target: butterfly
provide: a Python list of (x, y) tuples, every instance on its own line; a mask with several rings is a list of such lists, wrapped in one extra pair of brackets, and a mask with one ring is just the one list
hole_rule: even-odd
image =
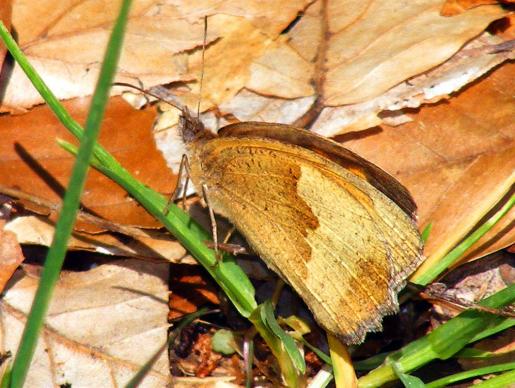
[(335, 142), (303, 129), (287, 125), (256, 122), (243, 122), (223, 127), (216, 135), (205, 129), (201, 122), (183, 109), (180, 128), (187, 152), (189, 176), (197, 190), (202, 188), (213, 211), (230, 220), (264, 262), (297, 292), (312, 312), (319, 325), (348, 344), (356, 344), (362, 342), (367, 332), (382, 330), (382, 317), (398, 310), (397, 294), (406, 283), (406, 279), (422, 261), (422, 244), (415, 220), (416, 206), (407, 189), (383, 170)]

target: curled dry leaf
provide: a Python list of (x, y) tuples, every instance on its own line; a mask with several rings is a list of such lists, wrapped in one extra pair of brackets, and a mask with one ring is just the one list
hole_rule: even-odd
[[(140, 230), (139, 235), (128, 238), (122, 238), (111, 233), (99, 233), (93, 234), (85, 232), (74, 232), (68, 244), (68, 250), (82, 250), (117, 256), (132, 257), (146, 259), (158, 259), (176, 263), (196, 263), (190, 256), (186, 254), (185, 249), (175, 240), (170, 238), (169, 234), (153, 231)], [(55, 230), (54, 224), (50, 222), (46, 218), (38, 216), (20, 216), (9, 222), (5, 229), (14, 234), (22, 244), (50, 246)]]
[(403, 113), (403, 109), (412, 109), (428, 103), (434, 103), (449, 96), (513, 56), (511, 52), (489, 53), (491, 47), (504, 42), (499, 38), (485, 33), (464, 46), (458, 53), (438, 67), (409, 79), (397, 85), (381, 95), (365, 102), (336, 107), (328, 107), (322, 110), (321, 114), (313, 125), (312, 130), (320, 134), (330, 137), (349, 132), (366, 129), (382, 123), (395, 126), (412, 120), (409, 116)]
[[(506, 280), (501, 272), (501, 268), (509, 268), (510, 271), (515, 271), (514, 264), (509, 253), (500, 251), (478, 260), (465, 264), (451, 272), (442, 279), (445, 286), (440, 293), (441, 297), (445, 300), (456, 302), (456, 306), (460, 306), (461, 308), (454, 307), (449, 309), (445, 303), (439, 304), (438, 299), (433, 303), (433, 307), (437, 308), (440, 314), (449, 317), (456, 315), (468, 307), (475, 305), (480, 301), (496, 293), (510, 285), (510, 282)], [(442, 286), (442, 282), (437, 285)]]
[[(233, 61), (223, 61), (226, 65), (240, 60), (247, 61), (258, 55), (264, 45), (276, 37), (309, 1), (305, 0), (290, 2), (278, 12), (274, 2), (207, 1), (193, 4), (188, 1), (170, 1), (138, 0), (133, 3), (124, 44), (124, 49), (119, 66), (118, 81), (135, 82), (139, 80), (147, 87), (179, 81), (189, 81), (199, 76), (195, 68), (192, 76), (188, 55), (203, 44), (203, 16), (220, 14), (211, 19), (207, 42), (209, 43), (221, 38), (218, 46), (224, 46), (225, 52), (215, 50), (213, 61), (225, 57), (233, 57)], [(90, 95), (95, 84), (108, 35), (119, 8), (121, 1), (88, 0), (72, 6), (65, 0), (49, 3), (26, 1), (16, 1), (13, 11), (13, 25), (17, 30), (19, 44), (33, 65), (60, 100)], [(3, 110), (22, 110), (42, 102), (41, 98), (33, 88), (17, 65), (13, 71), (3, 99)], [(242, 44), (225, 46), (236, 33), (255, 43), (244, 49)], [(235, 76), (235, 84), (241, 81)]]
[[(153, 354), (166, 342), (168, 327), (167, 319), (168, 265), (126, 260), (113, 265), (103, 265), (86, 272), (62, 273), (54, 296), (27, 380), (27, 386), (36, 387), (58, 386), (66, 384), (95, 387), (117, 387), (126, 383)], [(1, 319), (0, 323), (1, 351), (9, 350), (14, 354), (18, 345), (39, 280), (20, 273), (18, 278), (7, 290), (0, 303)], [(161, 355), (141, 386), (152, 387), (163, 387), (169, 382), (167, 352)]]
[(327, 105), (340, 105), (360, 102), (376, 96), (408, 78), (421, 73), (441, 63), (449, 58), (466, 42), (483, 31), (490, 22), (503, 16), (506, 12), (498, 7), (483, 7), (471, 10), (451, 19), (439, 16), (440, 0), (410, 2), (409, 8), (402, 3), (375, 1), (371, 3), (354, 3), (359, 7), (351, 12), (334, 12), (335, 18), (329, 22), (332, 39), (328, 47), (326, 85), (323, 93)]

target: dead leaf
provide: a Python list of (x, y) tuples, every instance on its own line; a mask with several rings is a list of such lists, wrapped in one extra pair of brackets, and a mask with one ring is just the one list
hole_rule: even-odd
[[(410, 117), (415, 121), (395, 128), (385, 126), (360, 133), (352, 140), (346, 141), (344, 145), (388, 171), (406, 185), (414, 197), (419, 209), (419, 223), (422, 228), (430, 222), (434, 225), (424, 251), (430, 260), (438, 260), (469, 232), (484, 216), (509, 190), (514, 181), (515, 161), (513, 157), (515, 148), (513, 120), (514, 101), (506, 91), (513, 89), (514, 65), (505, 65), (480, 82), (468, 88), (449, 101), (426, 107)], [(476, 257), (513, 243), (515, 236), (509, 228), (501, 235), (487, 234), (484, 239), (495, 242), (495, 248), (489, 245), (488, 250), (475, 251)], [(513, 219), (513, 212), (505, 221), (509, 224)], [(427, 259), (419, 271), (423, 271), (429, 261)]]
[[(55, 144), (57, 138), (75, 142), (50, 111), (48, 107), (37, 107), (27, 114), (14, 116), (8, 115), (0, 117), (0, 130), (2, 134), (2, 141), (0, 145), (0, 184), (47, 200), (56, 204), (60, 203), (75, 158)], [(119, 98), (110, 99), (101, 133), (99, 142), (112, 152), (121, 164), (145, 184), (162, 193), (171, 193), (175, 186), (175, 178), (166, 166), (163, 159), (156, 150), (150, 130), (154, 116), (152, 109), (137, 112)], [(156, 227), (160, 224), (131, 198), (127, 196), (126, 192), (112, 181), (95, 170), (90, 170), (82, 200), (83, 208), (91, 213), (117, 223), (145, 227)], [(79, 99), (65, 103), (65, 108), (80, 122), (85, 119), (88, 101)], [(88, 231), (100, 231), (97, 227), (89, 226)]]
[(0, 223), (0, 293), (3, 292), (5, 286), (18, 267), (25, 259), (18, 241), (15, 234), (5, 229), (5, 221), (1, 220)]
[(361, 102), (377, 96), (403, 81), (434, 67), (448, 59), (467, 41), (481, 33), (490, 22), (505, 15), (505, 11), (498, 7), (493, 6), (474, 9), (453, 18), (446, 18), (439, 15), (441, 0), (427, 0), (408, 4), (374, 1), (370, 3), (354, 3), (354, 8), (345, 8), (346, 3), (338, 4), (331, 2), (324, 17), (329, 25), (330, 40), (328, 44), (325, 65), (327, 69), (323, 91), (325, 104), (333, 106)]
[(464, 307), (472, 305), (496, 293), (510, 285), (502, 276), (500, 268), (503, 266), (509, 267), (511, 271), (515, 270), (514, 263), (508, 252), (500, 251), (480, 259), (463, 265), (446, 275), (441, 281), (447, 285), (443, 296), (453, 300), (460, 301)]
[[(125, 260), (114, 264), (103, 265), (86, 272), (62, 273), (54, 296), (26, 383), (30, 387), (44, 387), (67, 384), (96, 387), (117, 387), (127, 382), (150, 357), (166, 342), (168, 327), (167, 318), (168, 264), (151, 264), (138, 261)], [(7, 290), (0, 303), (1, 315), (0, 331), (2, 350), (15, 353), (38, 282), (36, 278), (25, 276), (20, 273), (18, 278)], [(142, 386), (161, 387), (169, 383), (167, 354), (163, 353), (145, 379)]]
[[(11, 25), (12, 3), (10, 0), (5, 0), (7, 1), (2, 1), (0, 4), (0, 21), (2, 21), (6, 28), (9, 30)], [(4, 61), (6, 52), (6, 48), (4, 44), (0, 44), (0, 69), (1, 69)]]
[(198, 266), (182, 265), (174, 265), (170, 283), (170, 291), (171, 291), (169, 303), (170, 310), (168, 319), (173, 320), (179, 318), (186, 314), (192, 313), (198, 310), (198, 308), (205, 306), (207, 303), (217, 305), (221, 302), (218, 297), (218, 288), (211, 278), (207, 277), (204, 269)]
[[(126, 237), (122, 238), (118, 235), (110, 233), (101, 233), (93, 234), (85, 232), (74, 232), (68, 244), (68, 250), (82, 250), (115, 256), (131, 257), (143, 259), (165, 260), (174, 263), (197, 263), (186, 252), (182, 245), (175, 240), (167, 233), (152, 231), (141, 230), (141, 235), (137, 237)], [(31, 215), (16, 217), (6, 225), (6, 230), (14, 233), (22, 244), (50, 246), (55, 230), (55, 225), (44, 217)]]
[[(446, 18), (438, 15), (439, 0), (431, 0), (420, 3), (403, 4), (401, 14), (408, 16), (401, 28), (389, 28), (397, 22), (396, 9), (388, 9), (389, 3), (374, 3), (362, 14), (344, 2), (331, 2), (327, 11), (327, 21), (323, 18), (320, 0), (309, 6), (299, 20), (287, 34), (288, 46), (279, 40), (265, 47), (262, 54), (251, 63), (249, 79), (235, 97), (231, 98), (237, 88), (232, 88), (242, 70), (228, 72), (225, 65), (214, 68), (206, 58), (205, 83), (213, 76), (217, 80), (225, 74), (235, 74), (230, 81), (231, 92), (218, 99), (213, 98), (209, 92), (202, 93), (203, 109), (207, 107), (206, 100), (210, 99), (223, 113), (231, 114), (243, 121), (255, 120), (287, 123), (306, 124), (300, 118), (318, 106), (310, 106), (318, 93), (321, 113), (311, 126), (314, 131), (327, 136), (369, 128), (379, 124), (385, 120), (392, 124), (391, 111), (398, 111), (403, 108), (412, 108), (444, 98), (476, 79), (511, 56), (509, 52), (486, 54), (489, 45), (501, 43), (502, 39), (485, 34), (474, 40), (490, 21), (503, 16), (503, 11), (498, 7), (479, 8), (464, 19)], [(342, 16), (334, 9), (350, 9), (345, 15), (350, 26), (332, 34), (333, 24), (340, 25)], [(312, 76), (316, 90), (301, 85)], [(197, 98), (195, 94), (184, 100), (191, 106), (195, 105)], [(320, 36), (324, 33), (330, 37), (325, 46), (320, 44)], [(417, 25), (425, 22), (439, 27), (433, 30)], [(483, 55), (471, 55), (470, 49), (484, 49)], [(226, 83), (215, 83), (218, 97)], [(284, 117), (272, 109), (278, 107), (289, 113)], [(298, 53), (297, 58), (291, 54), (292, 49)], [(324, 32), (324, 25), (329, 26), (329, 31)], [(410, 28), (418, 32), (410, 34)], [(486, 18), (490, 11), (492, 19)], [(209, 59), (209, 49), (205, 55)]]
[[(119, 66), (120, 70), (117, 80), (134, 83), (140, 80), (146, 87), (180, 81), (190, 81), (198, 77), (199, 72), (191, 73), (189, 54), (203, 44), (203, 19), (205, 15), (214, 15), (210, 22), (207, 39), (209, 43), (221, 38), (219, 47), (232, 40), (229, 36), (236, 30), (252, 43), (252, 37), (263, 33), (259, 40), (263, 42), (275, 38), (307, 4), (308, 0), (298, 0), (283, 7), (279, 16), (274, 2), (247, 2), (243, 5), (237, 1), (208, 1), (192, 4), (188, 2), (160, 2), (153, 0), (140, 0), (133, 2), (122, 55)], [(72, 6), (62, 0), (51, 4), (27, 0), (16, 2), (13, 11), (13, 24), (17, 31), (19, 44), (35, 68), (60, 100), (90, 95), (95, 84), (108, 35), (119, 8), (121, 1), (88, 1)], [(17, 65), (13, 70), (3, 101), (3, 110), (23, 110), (43, 101)], [(240, 45), (226, 48), (224, 56), (232, 57), (235, 64), (239, 59), (248, 61), (249, 52), (259, 56), (259, 49), (250, 47), (241, 53)], [(25, 93), (19, 93), (20, 87)]]
[(441, 9), (440, 14), (443, 16), (452, 16), (457, 15), (469, 9), (483, 5), (504, 4), (509, 4), (515, 2), (512, 0), (446, 0)]
[[(337, 107), (325, 107), (311, 129), (319, 134), (330, 137), (345, 133), (366, 129), (382, 123), (395, 126), (412, 120), (402, 110), (416, 108), (424, 104), (433, 103), (446, 98), (480, 77), (501, 63), (512, 57), (510, 52), (489, 53), (488, 51), (492, 46), (503, 43), (501, 39), (484, 32), (484, 34), (468, 43), (453, 57), (439, 66), (395, 86), (383, 94), (364, 102)], [(474, 50), (479, 50), (482, 54), (474, 54)]]

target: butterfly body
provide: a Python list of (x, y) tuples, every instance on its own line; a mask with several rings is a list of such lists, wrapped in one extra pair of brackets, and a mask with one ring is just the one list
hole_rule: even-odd
[(183, 126), (183, 136), (186, 142), (191, 179), (197, 188), (206, 187), (210, 206), (218, 213), (228, 218), (245, 237), (255, 252), (302, 297), (322, 327), (349, 343), (361, 343), (367, 331), (380, 330), (382, 317), (398, 309), (396, 294), (405, 283), (405, 279), (421, 261), (421, 245), (419, 235), (412, 217), (414, 205), (406, 190), (396, 181), (381, 170), (334, 142), (294, 127), (274, 124), (246, 123), (231, 125), (222, 129), (217, 136), (211, 134), (192, 118), (187, 118), (187, 127)]

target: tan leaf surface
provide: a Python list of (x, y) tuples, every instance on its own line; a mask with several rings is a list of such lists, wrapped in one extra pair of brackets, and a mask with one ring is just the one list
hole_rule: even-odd
[(437, 67), (397, 85), (381, 95), (364, 102), (337, 107), (325, 107), (311, 129), (322, 135), (332, 137), (344, 133), (361, 130), (383, 123), (390, 125), (398, 125), (411, 120), (409, 116), (403, 113), (403, 108), (415, 108), (427, 103), (432, 103), (448, 98), (450, 94), (459, 90), (507, 59), (514, 56), (508, 52), (502, 52), (491, 54), (487, 51), (490, 46), (503, 42), (500, 38), (484, 33), (483, 35), (473, 40), (449, 60)]
[[(119, 68), (118, 81), (133, 82), (140, 79), (146, 87), (178, 81), (189, 81), (199, 76), (196, 65), (191, 66), (196, 60), (187, 57), (197, 48), (203, 45), (203, 15), (216, 15), (210, 19), (207, 42), (212, 42), (218, 38), (217, 49), (210, 51), (207, 61), (214, 60), (216, 66), (229, 66), (226, 71), (239, 66), (242, 76), (234, 78), (235, 88), (241, 88), (248, 77), (248, 68), (252, 59), (259, 56), (262, 47), (275, 38), (305, 6), (309, 1), (297, 0), (282, 8), (279, 17), (274, 2), (208, 1), (198, 2), (174, 1), (136, 0), (133, 5)], [(17, 31), (19, 44), (31, 62), (59, 99), (91, 95), (94, 86), (110, 29), (119, 8), (120, 1), (90, 0), (74, 5), (65, 0), (50, 3), (27, 0), (16, 1), (13, 11), (13, 24)], [(17, 66), (13, 70), (3, 101), (3, 110), (19, 110), (43, 102)], [(232, 59), (217, 63), (223, 56)], [(243, 35), (248, 44), (245, 48), (242, 39)], [(240, 38), (238, 44), (234, 44), (236, 35)], [(215, 87), (211, 93), (220, 88)]]
[[(508, 90), (513, 90), (514, 65), (506, 65), (486, 78), (447, 102), (424, 108), (411, 116), (415, 121), (395, 128), (386, 126), (365, 132), (357, 138), (343, 144), (396, 176), (411, 191), (419, 208), (419, 222), (421, 227), (432, 221), (433, 227), (425, 252), (432, 260), (437, 260), (458, 242), (509, 190), (514, 181), (515, 165), (515, 148), (513, 115), (514, 101)], [(486, 235), (481, 250), (475, 252), (475, 257), (511, 244), (515, 238), (514, 231), (505, 225), (501, 233), (492, 232)], [(513, 212), (505, 221), (509, 225), (514, 218)]]
[[(102, 265), (87, 272), (63, 273), (57, 286), (26, 384), (32, 387), (42, 387), (57, 386), (68, 383), (74, 386), (105, 387), (117, 387), (125, 384), (167, 339), (168, 265), (127, 260), (114, 265)], [(14, 354), (16, 350), (39, 279), (20, 274), (18, 278), (7, 291), (0, 304), (0, 331), (2, 351), (10, 350)], [(164, 387), (169, 380), (167, 355), (165, 351), (145, 379), (142, 387)]]
[[(175, 263), (196, 263), (186, 252), (182, 245), (166, 233), (151, 231), (139, 230), (138, 235), (122, 239), (111, 233), (102, 233), (94, 234), (83, 232), (74, 232), (68, 244), (69, 250), (83, 250), (116, 256), (132, 257), (146, 259), (160, 259)], [(21, 244), (50, 246), (55, 231), (54, 224), (44, 217), (36, 216), (21, 216), (7, 223), (6, 230), (15, 234)]]
[(377, 1), (367, 3), (355, 2), (352, 11), (336, 12), (340, 7), (333, 3), (327, 13), (335, 17), (329, 20), (331, 39), (329, 46), (326, 65), (328, 69), (324, 91), (325, 102), (329, 105), (340, 105), (361, 102), (381, 94), (406, 79), (423, 72), (441, 63), (449, 58), (465, 43), (473, 37), (481, 33), (490, 22), (503, 16), (506, 12), (496, 6), (487, 6), (473, 9), (453, 18), (446, 18), (439, 15), (441, 0), (412, 1), (407, 8), (404, 3)]
[[(305, 60), (292, 62), (287, 55), (280, 55), (286, 51), (284, 45), (279, 51), (271, 45), (266, 48), (262, 56), (275, 66), (267, 66), (267, 73), (259, 73), (261, 59), (256, 60), (252, 66), (253, 73), (245, 88), (233, 99), (218, 105), (222, 112), (232, 114), (241, 120), (271, 120), (274, 115), (263, 114), (261, 106), (289, 106), (292, 99), (308, 98), (308, 88), (300, 94), (301, 87), (291, 88), (308, 73), (314, 71), (315, 92), (321, 96), (319, 104), (326, 106), (312, 125), (313, 130), (328, 137), (372, 127), (384, 121), (399, 124), (408, 118), (392, 120), (390, 111), (417, 107), (424, 103), (435, 102), (458, 90), (508, 58), (511, 54), (504, 52), (487, 54), (486, 47), (500, 43), (502, 39), (486, 34), (467, 43), (476, 36), (493, 20), (502, 16), (504, 12), (498, 7), (480, 7), (455, 19), (439, 16), (438, 11), (441, 1), (431, 0), (402, 4), (402, 13), (386, 2), (372, 2), (364, 11), (365, 3), (346, 1), (329, 1), (325, 19), (320, 0), (307, 8), (299, 22), (287, 33), (289, 44)], [(294, 116), (298, 118), (308, 111), (309, 107), (298, 106)], [(320, 46), (320, 36), (325, 33), (329, 38)], [(287, 78), (284, 69), (276, 63), (288, 63)], [(470, 51), (481, 47), (485, 48), (481, 55)], [(317, 66), (314, 61), (326, 58)], [(418, 23), (434, 26), (434, 30)], [(279, 122), (294, 123), (283, 119)], [(337, 10), (347, 10), (344, 14)], [(324, 32), (324, 24), (329, 30)], [(348, 28), (342, 25), (348, 22)]]

